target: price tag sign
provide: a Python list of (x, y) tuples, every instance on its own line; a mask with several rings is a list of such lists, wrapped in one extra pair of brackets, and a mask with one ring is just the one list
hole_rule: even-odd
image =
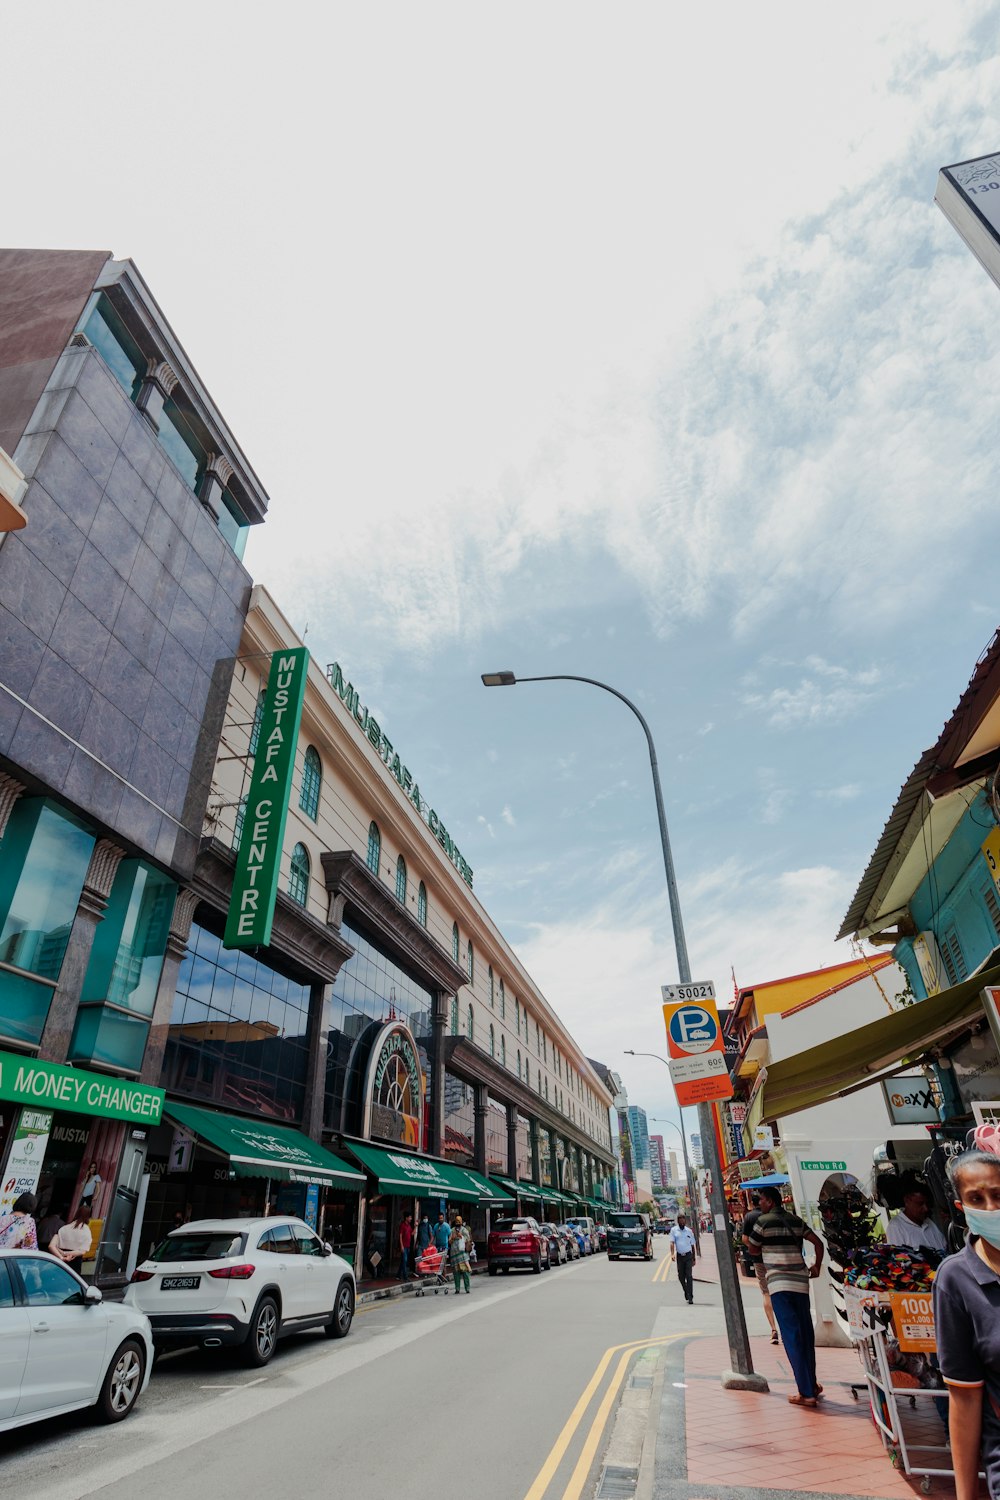
[(894, 1328), (901, 1351), (912, 1353), (936, 1351), (936, 1344), (932, 1297), (931, 1293), (900, 1292), (890, 1294)]

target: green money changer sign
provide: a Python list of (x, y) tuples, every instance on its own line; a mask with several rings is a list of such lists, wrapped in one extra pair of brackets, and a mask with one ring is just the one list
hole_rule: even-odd
[(298, 736), (304, 698), (309, 655), (305, 646), (272, 654), (232, 891), (224, 939), (226, 948), (251, 948), (268, 945), (270, 939)]

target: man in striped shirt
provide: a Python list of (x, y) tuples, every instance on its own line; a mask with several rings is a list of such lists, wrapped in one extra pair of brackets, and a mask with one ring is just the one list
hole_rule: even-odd
[[(762, 1258), (774, 1313), (799, 1393), (788, 1398), (791, 1404), (814, 1407), (822, 1390), (816, 1379), (815, 1343), (808, 1286), (809, 1280), (818, 1276), (824, 1253), (822, 1241), (801, 1219), (782, 1208), (780, 1187), (762, 1185), (759, 1189), (761, 1213), (747, 1238), (751, 1254)], [(815, 1261), (806, 1266), (802, 1246), (807, 1241), (815, 1248)]]

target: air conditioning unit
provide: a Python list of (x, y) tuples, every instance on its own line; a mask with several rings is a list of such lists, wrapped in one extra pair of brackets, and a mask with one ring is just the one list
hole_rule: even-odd
[(934, 934), (928, 930), (918, 934), (913, 941), (913, 950), (924, 985), (929, 996), (939, 993), (946, 983), (946, 978), (940, 954)]

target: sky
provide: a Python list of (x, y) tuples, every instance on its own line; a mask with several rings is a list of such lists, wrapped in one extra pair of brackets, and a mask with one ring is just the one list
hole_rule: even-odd
[(481, 671), (597, 677), (635, 700), (655, 736), (694, 977), (714, 980), (718, 992), (850, 958), (834, 937), (903, 780), (950, 713), (998, 622), (985, 559), (997, 543), (998, 292), (932, 202), (938, 168), (1000, 147), (1000, 4), (973, 3), (606, 5), (586, 3), (274, 6), (174, 3), (168, 16), (108, 0), (98, 10), (58, 3), (5, 18), (4, 243), (108, 250), (135, 260), (272, 498), (245, 557), (323, 662), (338, 660), (414, 771), (475, 871), (475, 892), (587, 1053), (622, 1071), (631, 1098), (655, 1118), (676, 1115), (665, 1067), (623, 1051), (665, 1051), (658, 989), (676, 973), (645, 740), (627, 708), (594, 688), (560, 681), (485, 691)]

